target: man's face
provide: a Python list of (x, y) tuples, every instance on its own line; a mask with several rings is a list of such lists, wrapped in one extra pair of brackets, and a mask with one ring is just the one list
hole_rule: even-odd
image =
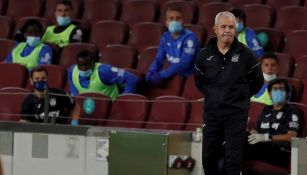
[(278, 70), (278, 64), (276, 60), (274, 59), (266, 58), (262, 60), (261, 65), (261, 66), (263, 73), (270, 75), (277, 74)]
[(31, 36), (40, 37), (42, 33), (39, 28), (33, 25), (32, 26), (28, 26), (25, 31), (25, 36), (28, 37), (26, 36)]
[[(287, 92), (286, 91), (285, 84), (283, 83), (278, 83), (280, 84), (275, 84), (273, 85), (270, 93), (269, 94), (272, 98), (272, 92), (278, 90), (284, 91)], [(287, 94), (286, 92), (286, 95), (286, 99), (288, 97)]]
[(56, 16), (67, 17), (65, 16), (71, 17), (71, 9), (70, 7), (63, 4), (57, 4), (55, 12), (55, 16), (58, 17)]
[(47, 81), (47, 76), (46, 72), (42, 71), (37, 71), (39, 72), (35, 72), (33, 73), (31, 81), (30, 81), (33, 86), (33, 82), (43, 81)]
[(92, 66), (92, 64), (88, 58), (80, 58), (79, 56), (78, 61), (78, 62), (77, 66), (78, 64), (78, 69), (82, 71), (86, 71), (90, 69)]
[(218, 42), (220, 42), (226, 44), (232, 43), (232, 42), (234, 39), (236, 32), (236, 23), (235, 19), (228, 15), (223, 15), (219, 17), (217, 23), (214, 27), (215, 34), (217, 35)]
[(166, 14), (166, 21), (165, 23), (168, 28), (169, 23), (172, 21), (177, 21), (181, 23), (182, 23), (182, 17), (180, 12), (173, 10), (172, 11), (168, 11)]

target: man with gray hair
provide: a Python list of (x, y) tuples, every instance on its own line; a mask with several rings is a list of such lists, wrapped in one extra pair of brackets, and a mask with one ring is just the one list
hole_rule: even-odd
[[(214, 29), (216, 37), (210, 39), (205, 48), (199, 53), (195, 66), (195, 81), (197, 88), (205, 95), (204, 107), (203, 150), (203, 164), (205, 175), (214, 175), (218, 174), (218, 162), (220, 157), (216, 156), (223, 152), (222, 148), (224, 148), (225, 168), (227, 175), (239, 175), (241, 170), (241, 164), (244, 145), (246, 137), (247, 120), (250, 102), (250, 97), (259, 91), (264, 81), (260, 65), (257, 58), (254, 53), (235, 38), (236, 32), (236, 21), (234, 15), (229, 12), (221, 12), (216, 15)], [(224, 143), (224, 147), (220, 146)]]

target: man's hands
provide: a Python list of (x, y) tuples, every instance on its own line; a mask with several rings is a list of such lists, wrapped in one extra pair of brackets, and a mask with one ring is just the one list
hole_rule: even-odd
[(269, 134), (263, 134), (255, 133), (251, 133), (248, 137), (248, 142), (251, 144), (255, 144), (261, 142), (267, 142), (271, 140), (269, 136)]

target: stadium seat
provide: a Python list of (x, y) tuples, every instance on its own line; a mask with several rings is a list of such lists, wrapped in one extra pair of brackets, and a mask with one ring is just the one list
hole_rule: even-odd
[[(44, 15), (43, 16), (54, 22), (55, 22), (55, 13), (56, 5), (57, 1), (53, 0), (45, 0), (45, 6)], [(72, 7), (73, 5), (71, 17), (74, 19), (79, 19), (81, 16), (82, 9), (83, 5), (82, 0), (72, 0)]]
[(127, 25), (124, 22), (120, 21), (106, 20), (108, 21), (100, 21), (96, 23), (92, 26), (92, 30), (90, 40), (92, 42), (100, 49), (102, 49), (108, 45), (109, 44), (125, 44), (127, 40), (128, 36), (128, 29)]
[(279, 9), (280, 9), (287, 6), (299, 6), (301, 1), (302, 0), (289, 0), (291, 1), (287, 0), (266, 0), (266, 2), (265, 0), (266, 4), (271, 6), (275, 8), (277, 11), (278, 13)]
[(35, 20), (39, 21), (42, 27), (43, 27), (43, 31), (51, 24), (50, 20), (46, 18), (32, 16), (30, 17), (22, 17), (16, 22), (15, 31), (15, 32), (21, 29), (25, 24), (28, 20)]
[(7, 8), (7, 1), (9, 0), (0, 0), (0, 15), (4, 15)]
[(187, 23), (190, 24), (195, 23), (195, 17), (197, 9), (194, 3), (189, 1), (175, 0), (173, 1), (168, 1), (163, 5), (161, 9), (160, 22), (164, 23), (166, 19), (166, 10), (170, 8), (179, 9), (182, 11), (182, 15), (183, 23)]
[(0, 63), (0, 88), (7, 87), (25, 87), (28, 75), (28, 73), (27, 69), (23, 66), (19, 64), (9, 63)]
[(186, 122), (185, 130), (190, 131), (195, 131), (196, 129), (197, 128), (202, 127), (203, 123), (203, 110), (204, 108), (203, 103), (203, 99), (198, 99), (200, 100), (190, 102), (191, 106), (189, 118), (187, 124)]
[(289, 7), (285, 7), (281, 8), (277, 16), (275, 27), (276, 28), (280, 29), (284, 34), (285, 36), (285, 38), (289, 39), (291, 35), (291, 32), (295, 30), (302, 30), (307, 28), (307, 21), (305, 17), (307, 16), (307, 9), (306, 7), (294, 6), (287, 6)]
[(233, 7), (230, 3), (218, 2), (214, 2), (210, 3), (205, 3), (200, 5), (199, 8), (199, 13), (198, 24), (202, 25), (205, 29), (206, 28), (208, 35), (207, 34), (207, 39), (212, 38), (210, 37), (215, 36), (215, 34), (212, 28), (214, 25), (214, 21), (215, 17), (219, 12), (223, 11), (227, 11)]
[(201, 5), (206, 3), (219, 2), (224, 2), (224, 0), (193, 0), (195, 1), (199, 4), (197, 5)]
[(249, 5), (245, 5), (243, 9), (245, 11), (246, 15), (246, 20), (247, 26), (252, 28), (261, 27), (273, 27), (274, 17), (274, 10), (271, 6), (262, 4), (247, 4)]
[(149, 129), (153, 129), (174, 130), (182, 130), (187, 120), (188, 114), (188, 103), (184, 101), (186, 100), (184, 98), (175, 96), (160, 96), (162, 97), (157, 97), (152, 103), (152, 105), (149, 117), (147, 122), (145, 126), (145, 128)]
[[(85, 93), (74, 97), (77, 103), (80, 105), (81, 109), (80, 117), (79, 122), (80, 125), (92, 125), (101, 126), (105, 124), (105, 121), (108, 115), (110, 107), (111, 107), (111, 102), (110, 98), (102, 94), (96, 93)], [(90, 99), (89, 101), (90, 103), (90, 100), (94, 100), (94, 111), (91, 113), (86, 113), (84, 109), (88, 110), (86, 109), (87, 105), (85, 104), (84, 103), (85, 99)]]
[(0, 27), (1, 25), (0, 34), (0, 38), (10, 38), (12, 34), (14, 25), (14, 22), (12, 18), (7, 16), (0, 16)]
[(135, 24), (143, 22), (153, 22), (157, 21), (157, 4), (152, 1), (144, 0), (130, 0), (123, 4), (122, 5), (122, 11), (121, 20), (128, 24), (128, 25), (131, 29)]
[(15, 22), (19, 20), (19, 18), (29, 16), (41, 16), (43, 8), (43, 1), (39, 0), (8, 0), (6, 15), (7, 16), (12, 17), (15, 21)]
[(207, 39), (207, 33), (206, 29), (202, 26), (201, 25), (189, 24), (184, 24), (185, 28), (186, 28), (194, 32), (198, 38), (201, 46), (204, 46)]
[(227, 2), (232, 4), (233, 6), (238, 7), (242, 9), (243, 9), (245, 5), (250, 4), (262, 4), (263, 2), (263, 0), (228, 0)]
[(286, 79), (289, 84), (291, 87), (290, 97), (290, 102), (299, 102), (301, 101), (301, 97), (304, 89), (303, 85), (300, 79), (287, 77), (279, 77), (285, 79)]
[(0, 39), (0, 62), (4, 61), (7, 56), (16, 45), (17, 44), (16, 41), (8, 39)]
[(108, 45), (105, 49), (100, 50), (101, 55), (100, 58), (100, 62), (112, 65), (113, 66), (120, 68), (135, 68), (136, 63), (137, 59), (137, 51), (134, 47), (125, 45), (117, 44)]
[(261, 112), (262, 114), (262, 111), (265, 106), (265, 104), (257, 102), (251, 102), (248, 115), (248, 130), (256, 129), (255, 128), (257, 123), (258, 117), (259, 119)]
[[(303, 80), (307, 79), (307, 70), (306, 72), (307, 64), (307, 55), (303, 55), (305, 56), (300, 57), (296, 60), (296, 64), (295, 66), (294, 73), (293, 77), (296, 78)], [(307, 90), (307, 86), (303, 86), (306, 87), (306, 92)]]
[(137, 48), (140, 53), (144, 48), (151, 46), (159, 46), (160, 40), (161, 37), (164, 31), (164, 29), (163, 25), (159, 23), (145, 22), (143, 23), (139, 23), (133, 26), (133, 27), (131, 30), (129, 41), (129, 45), (131, 45), (136, 48)]
[(184, 85), (183, 88), (182, 94), (181, 96), (187, 99), (194, 100), (199, 99), (204, 97), (203, 95), (197, 88), (194, 81), (194, 76), (189, 76), (186, 80)]
[(289, 77), (291, 77), (293, 72), (294, 65), (294, 61), (292, 57), (288, 54), (280, 53), (276, 53), (274, 54), (278, 57), (279, 63), (278, 76)]
[(22, 103), (26, 96), (30, 93), (27, 89), (16, 87), (6, 87), (0, 89), (0, 120), (3, 121), (19, 121), (20, 119), (21, 107)]
[(158, 49), (158, 47), (156, 46), (151, 46), (153, 47), (148, 47), (144, 49), (139, 53), (139, 57), (137, 65), (136, 70), (145, 74), (148, 72), (149, 67), (153, 61), (157, 53)]
[(85, 0), (84, 3), (84, 8), (83, 17), (81, 17), (85, 20), (88, 20), (92, 24), (96, 23), (97, 21), (106, 20), (115, 20), (119, 18), (120, 6), (120, 2), (116, 0)]
[(78, 43), (72, 43), (63, 48), (63, 49), (60, 56), (59, 65), (64, 67), (67, 71), (69, 69), (71, 65), (75, 64), (77, 57), (78, 53), (83, 50), (89, 50), (93, 52), (97, 53), (98, 51), (95, 45), (94, 44)]
[(290, 54), (294, 59), (296, 63), (296, 59), (297, 59), (305, 55), (307, 55), (306, 43), (307, 39), (307, 30), (298, 30), (296, 31), (291, 32), (290, 36), (287, 40), (284, 47), (283, 52), (286, 53)]
[(109, 116), (109, 117), (106, 123), (106, 126), (114, 127), (135, 128), (143, 128), (146, 120), (148, 116), (149, 108), (149, 103), (147, 97), (141, 95), (135, 94), (125, 94), (117, 97), (115, 101), (113, 101), (111, 110)]
[(260, 28), (255, 28), (254, 31), (258, 34), (262, 32), (266, 33), (268, 36), (268, 43), (266, 47), (264, 49), (267, 51), (277, 52), (281, 52), (282, 50), (284, 38), (283, 34), (279, 29), (275, 28), (263, 27), (258, 27)]
[[(49, 64), (47, 65), (43, 65), (43, 67), (47, 70), (48, 74), (48, 87), (51, 88), (55, 88), (64, 89), (66, 81), (66, 70), (61, 66)], [(33, 91), (33, 86), (31, 85), (29, 80), (28, 79), (26, 88), (31, 91)]]

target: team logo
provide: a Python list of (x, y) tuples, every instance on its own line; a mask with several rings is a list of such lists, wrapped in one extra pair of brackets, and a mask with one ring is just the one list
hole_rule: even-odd
[(234, 62), (238, 62), (238, 61), (240, 54), (236, 54), (232, 56), (231, 61)]
[(187, 43), (187, 47), (191, 48), (192, 46), (193, 48), (194, 44), (192, 40), (188, 40)]
[(111, 71), (115, 72), (118, 72), (118, 68), (114, 67), (113, 68), (112, 66)]
[(205, 59), (208, 61), (210, 61), (213, 57), (214, 56), (211, 56)]
[(277, 119), (280, 119), (282, 117), (283, 113), (284, 112), (278, 112), (276, 116)]
[(56, 104), (56, 99), (54, 98), (50, 98), (49, 102), (50, 106), (54, 107)]
[(298, 116), (296, 114), (292, 114), (292, 121), (297, 122), (298, 120)]

